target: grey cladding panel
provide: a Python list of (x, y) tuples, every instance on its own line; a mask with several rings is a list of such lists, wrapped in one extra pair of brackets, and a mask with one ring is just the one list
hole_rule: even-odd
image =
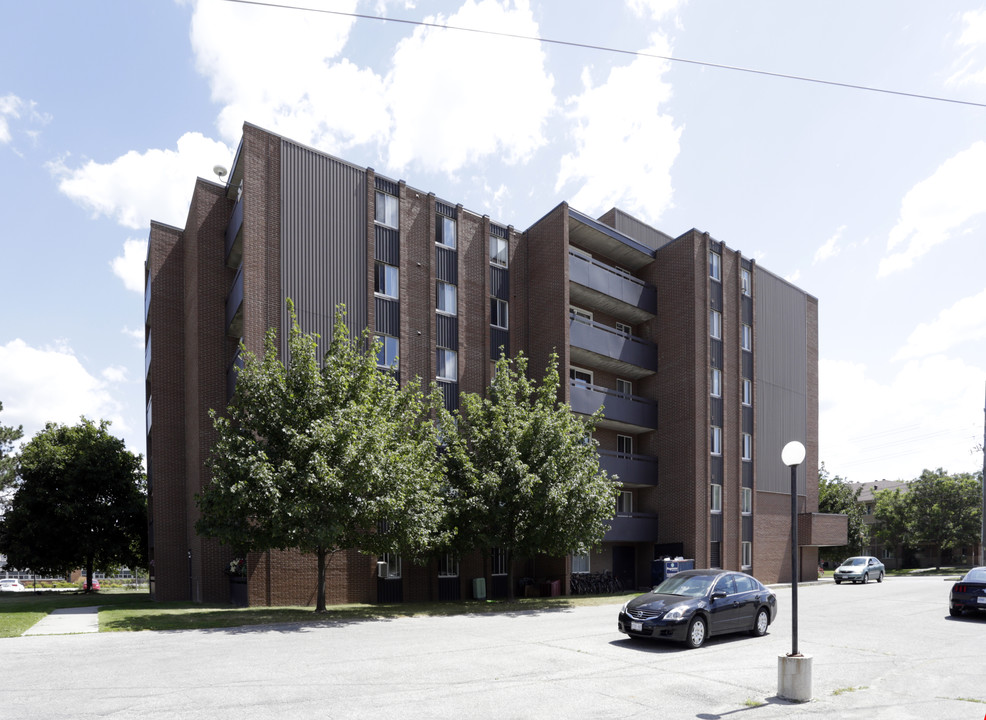
[[(281, 142), (281, 281), (284, 296), (294, 300), (302, 329), (307, 332), (318, 332), (321, 336), (321, 351), (326, 349), (331, 338), (335, 307), (341, 303), (346, 305), (347, 324), (352, 331), (359, 332), (367, 326), (368, 310), (367, 231), (366, 175), (364, 171), (325, 155), (286, 141)], [(287, 340), (282, 337), (282, 351)]]
[[(807, 423), (807, 297), (804, 292), (757, 266), (756, 270), (756, 317), (754, 346), (756, 350), (756, 426), (757, 490), (790, 494), (790, 470), (780, 462), (780, 453), (784, 445), (791, 440), (806, 441)], [(798, 473), (800, 492), (804, 492), (805, 474), (803, 464)]]

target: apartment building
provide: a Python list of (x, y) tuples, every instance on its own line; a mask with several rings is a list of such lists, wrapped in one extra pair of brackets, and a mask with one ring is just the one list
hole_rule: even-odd
[[(524, 232), (442, 198), (246, 124), (239, 150), (225, 183), (198, 178), (184, 228), (151, 224), (145, 297), (148, 457), (152, 594), (159, 599), (227, 600), (229, 549), (194, 534), (195, 496), (208, 481), (205, 465), (214, 436), (208, 410), (223, 408), (234, 391), (240, 344), (260, 353), (266, 329), (276, 327), (284, 349), (288, 297), (294, 301), (303, 330), (330, 338), (335, 306), (345, 302), (350, 328), (370, 327), (382, 342), (381, 368), (394, 364), (401, 383), (418, 377), (439, 382), (448, 407), (456, 408), (460, 392), (484, 392), (500, 352), (528, 354), (535, 373), (557, 352), (564, 383), (559, 398), (581, 414), (605, 408), (596, 432), (602, 466), (624, 483), (609, 532), (599, 550), (582, 557), (519, 559), (514, 576), (557, 581), (564, 592), (572, 572), (610, 570), (632, 588), (650, 585), (653, 559), (680, 555), (703, 565), (746, 570), (766, 582), (790, 579), (790, 474), (780, 461), (781, 446), (796, 438), (809, 449), (798, 494), (803, 577), (814, 576), (818, 545), (843, 543), (837, 518), (817, 515), (817, 300), (697, 229), (672, 238), (615, 208), (596, 220), (562, 202)], [(470, 598), (474, 580), (483, 577), (491, 595), (505, 594), (506, 569), (495, 549), (490, 557), (466, 557), (427, 564), (341, 552), (330, 562), (327, 589), (330, 602)], [(250, 604), (307, 603), (314, 599), (314, 563), (292, 552), (271, 552), (248, 557), (248, 595)]]

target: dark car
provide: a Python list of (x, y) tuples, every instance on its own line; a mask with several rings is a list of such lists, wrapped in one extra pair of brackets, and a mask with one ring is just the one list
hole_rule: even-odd
[(649, 592), (626, 603), (619, 613), (618, 629), (632, 638), (664, 639), (683, 642), (690, 648), (699, 648), (709, 636), (737, 632), (748, 632), (755, 636), (763, 636), (776, 615), (777, 607), (775, 594), (754, 578), (744, 573), (708, 569), (683, 571), (671, 576)]
[(854, 583), (860, 582), (865, 584), (872, 579), (879, 583), (883, 581), (885, 574), (885, 565), (878, 559), (871, 556), (856, 556), (844, 560), (832, 575), (836, 584), (840, 584), (843, 580), (850, 581)]
[(964, 577), (952, 586), (949, 597), (949, 611), (951, 616), (956, 617), (963, 615), (967, 611), (986, 611), (986, 567), (974, 567)]

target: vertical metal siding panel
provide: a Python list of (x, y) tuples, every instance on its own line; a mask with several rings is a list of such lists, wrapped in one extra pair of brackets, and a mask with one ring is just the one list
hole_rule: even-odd
[[(805, 441), (807, 428), (807, 297), (803, 292), (774, 276), (756, 268), (756, 320), (754, 345), (757, 349), (755, 366), (757, 387), (755, 411), (756, 417), (757, 489), (790, 494), (790, 472), (780, 463), (780, 450), (790, 440)], [(804, 472), (799, 474), (800, 492), (804, 491)]]
[(330, 342), (335, 309), (340, 302), (346, 304), (347, 324), (356, 333), (366, 327), (368, 314), (366, 251), (366, 173), (335, 159), (282, 140), (281, 192), (282, 196), (281, 219), (282, 239), (281, 278), (284, 295), (294, 299), (302, 330), (321, 334), (320, 350), (324, 351)]

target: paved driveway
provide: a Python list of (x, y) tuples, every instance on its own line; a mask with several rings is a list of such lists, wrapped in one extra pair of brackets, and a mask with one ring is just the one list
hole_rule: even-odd
[(986, 713), (985, 648), (986, 618), (951, 620), (945, 607), (949, 584), (938, 578), (889, 578), (883, 584), (802, 586), (799, 591), (800, 651), (814, 656), (814, 701), (797, 706), (777, 699), (777, 658), (791, 649), (790, 590), (777, 587), (781, 614), (765, 638), (716, 637), (696, 652), (657, 642), (631, 642), (616, 632), (617, 605), (514, 614), (276, 626), (230, 630), (25, 637), (0, 640), (0, 714), (4, 717), (61, 718), (499, 718), (809, 718), (982, 718)]

